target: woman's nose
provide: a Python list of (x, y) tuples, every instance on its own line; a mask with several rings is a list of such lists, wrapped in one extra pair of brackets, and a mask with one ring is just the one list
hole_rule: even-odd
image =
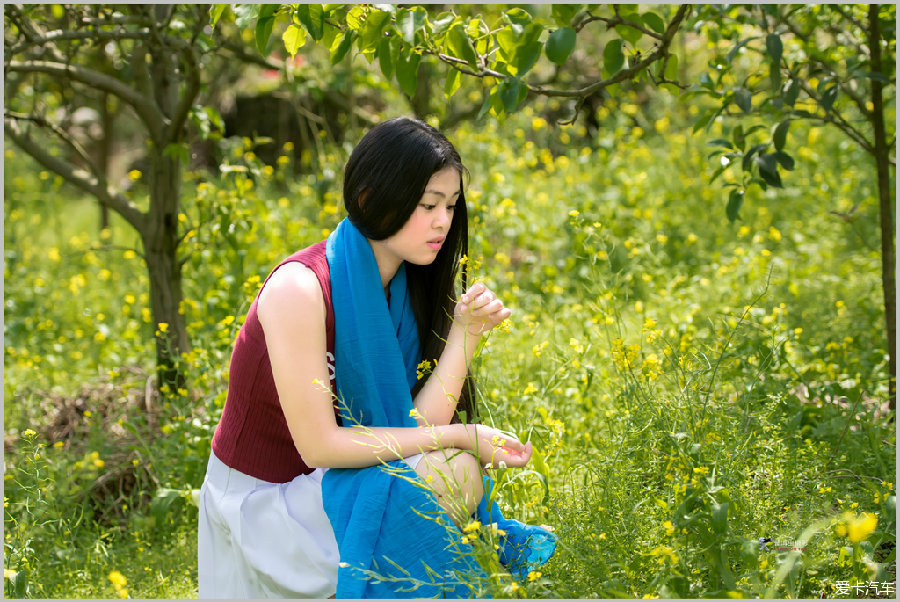
[(435, 225), (442, 228), (448, 228), (452, 221), (452, 213), (450, 209), (445, 209), (438, 212)]

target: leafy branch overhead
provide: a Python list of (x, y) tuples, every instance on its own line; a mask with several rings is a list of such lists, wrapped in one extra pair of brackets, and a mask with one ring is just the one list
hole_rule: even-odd
[[(282, 41), (287, 52), (294, 56), (308, 39), (329, 48), (332, 65), (342, 61), (353, 48), (370, 62), (377, 61), (385, 78), (396, 81), (405, 94), (414, 96), (419, 65), (424, 60), (437, 60), (447, 65), (444, 93), (449, 100), (459, 88), (463, 76), (482, 78), (486, 83), (487, 92), (479, 117), (489, 112), (499, 116), (517, 111), (529, 93), (573, 99), (578, 104), (609, 86), (647, 74), (655, 83), (676, 86), (677, 58), (669, 49), (691, 6), (657, 7), (640, 13), (636, 5), (553, 5), (550, 19), (537, 18), (521, 8), (508, 9), (492, 18), (481, 14), (467, 19), (449, 10), (433, 16), (423, 7), (399, 8), (394, 5), (234, 5), (233, 12), (239, 29), (253, 27), (257, 48), (264, 54), (271, 46), (275, 23), (283, 21)], [(575, 49), (579, 33), (596, 22), (613, 36), (603, 51), (602, 79), (576, 80), (555, 88), (556, 77), (541, 82), (534, 70), (544, 56), (557, 75)], [(213, 25), (230, 9), (228, 5), (215, 5), (210, 12)]]

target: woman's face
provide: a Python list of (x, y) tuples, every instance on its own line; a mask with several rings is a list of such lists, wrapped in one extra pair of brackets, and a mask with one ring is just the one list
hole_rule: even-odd
[[(380, 267), (397, 269), (404, 260), (419, 265), (427, 265), (434, 261), (450, 229), (457, 200), (460, 195), (460, 173), (453, 167), (446, 167), (432, 176), (426, 186), (418, 205), (402, 228), (391, 236), (381, 241), (372, 241)], [(381, 266), (382, 260), (390, 262), (390, 266)]]

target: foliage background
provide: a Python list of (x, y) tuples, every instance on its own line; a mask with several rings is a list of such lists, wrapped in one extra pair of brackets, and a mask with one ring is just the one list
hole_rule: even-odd
[[(471, 267), (515, 309), (509, 331), (492, 333), (477, 361), (482, 405), (490, 422), (533, 441), (538, 452), (530, 470), (501, 472), (501, 503), (514, 517), (556, 526), (560, 549), (550, 563), (521, 583), (498, 571), (486, 587), (496, 597), (681, 597), (718, 596), (837, 597), (837, 582), (895, 582), (895, 426), (887, 420), (887, 364), (879, 283), (878, 217), (871, 162), (829, 128), (791, 127), (788, 143), (798, 161), (783, 190), (749, 189), (738, 222), (726, 219), (723, 189), (708, 182), (717, 167), (707, 140), (730, 136), (730, 123), (716, 122), (708, 133), (692, 131), (703, 104), (638, 84), (624, 85), (594, 111), (598, 126), (554, 124), (567, 108), (558, 100), (535, 100), (514, 116), (461, 119), (446, 131), (471, 171)], [(181, 358), (189, 378), (183, 389), (152, 391), (154, 333), (167, 327), (151, 319), (138, 243), (119, 222), (97, 235), (96, 206), (7, 145), (4, 155), (4, 498), (5, 590), (7, 597), (196, 597), (196, 513), (191, 494), (201, 485), (212, 434), (224, 401), (231, 344), (261, 280), (283, 256), (323, 238), (341, 218), (340, 171), (364, 124), (350, 124), (343, 143), (322, 137), (314, 151), (283, 143), (268, 161), (252, 136), (227, 138), (217, 172), (196, 168), (184, 174), (183, 246), (187, 251), (184, 310), (193, 349)], [(360, 56), (347, 71), (329, 69), (327, 53), (313, 47), (302, 55), (311, 74), (301, 85), (333, 90), (368, 90), (364, 105), (374, 120), (412, 112), (407, 98)], [(483, 101), (482, 84), (463, 81), (452, 103), (428, 108), (434, 124)], [(697, 68), (712, 43), (699, 35), (691, 40), (682, 68)], [(264, 72), (246, 69), (238, 86), (277, 86)], [(126, 174), (138, 199), (147, 186), (140, 168)], [(859, 204), (851, 220), (836, 216)], [(762, 551), (758, 538), (774, 540)]]

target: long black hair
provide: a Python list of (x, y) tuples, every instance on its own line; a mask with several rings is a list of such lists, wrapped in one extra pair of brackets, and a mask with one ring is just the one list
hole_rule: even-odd
[[(405, 264), (412, 309), (416, 319), (423, 358), (434, 366), (444, 348), (451, 324), (456, 297), (454, 285), (461, 256), (468, 253), (468, 224), (464, 180), (468, 178), (468, 172), (454, 146), (438, 130), (424, 122), (400, 117), (383, 122), (369, 130), (352, 152), (345, 168), (344, 181), (344, 202), (350, 221), (370, 240), (384, 240), (400, 230), (416, 209), (432, 176), (447, 167), (455, 168), (460, 177), (460, 192), (447, 236), (434, 261), (427, 265)], [(458, 403), (454, 421), (458, 421), (463, 410), (468, 423), (476, 420), (475, 387), (471, 374), (467, 374)], [(428, 379), (425, 374), (416, 384), (412, 391), (414, 397)], [(461, 277), (463, 291), (467, 285), (467, 267), (463, 265)]]

